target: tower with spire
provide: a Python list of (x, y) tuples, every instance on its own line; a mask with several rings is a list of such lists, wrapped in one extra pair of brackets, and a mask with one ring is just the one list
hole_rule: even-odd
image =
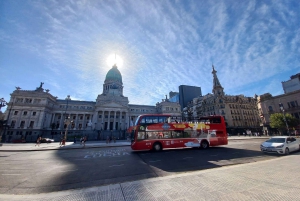
[(212, 93), (215, 95), (223, 96), (225, 95), (224, 90), (224, 89), (221, 85), (216, 74), (218, 72), (214, 69), (214, 65), (212, 65), (213, 83), (213, 88)]

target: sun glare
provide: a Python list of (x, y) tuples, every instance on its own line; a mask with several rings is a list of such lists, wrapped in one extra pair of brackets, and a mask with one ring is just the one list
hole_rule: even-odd
[(121, 57), (115, 54), (111, 54), (107, 59), (107, 63), (111, 68), (115, 63), (119, 69), (120, 68), (123, 66), (123, 61)]

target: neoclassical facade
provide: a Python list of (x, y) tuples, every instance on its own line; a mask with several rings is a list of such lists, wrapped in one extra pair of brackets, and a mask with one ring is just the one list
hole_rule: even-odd
[[(128, 97), (123, 96), (123, 88), (122, 75), (115, 64), (107, 73), (104, 81), (102, 93), (97, 96), (96, 101), (85, 101), (71, 100), (70, 95), (65, 99), (59, 99), (51, 94), (43, 88), (43, 82), (34, 90), (23, 90), (18, 86), (12, 94), (5, 113), (5, 117), (8, 126), (4, 131), (4, 138), (9, 139), (13, 139), (23, 137), (27, 137), (34, 138), (39, 135), (47, 137), (58, 137), (60, 133), (64, 132), (67, 127), (70, 136), (77, 135), (87, 135), (91, 138), (102, 139), (108, 135), (113, 135), (122, 138), (125, 132), (133, 123), (140, 114), (169, 114), (181, 116), (181, 109), (179, 103), (170, 102), (167, 98), (158, 103), (154, 106), (150, 105), (143, 105), (129, 104)], [(66, 124), (66, 118), (69, 118), (69, 122)]]

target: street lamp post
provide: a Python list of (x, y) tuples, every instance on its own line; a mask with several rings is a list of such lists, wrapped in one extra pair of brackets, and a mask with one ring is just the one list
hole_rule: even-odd
[[(67, 139), (68, 128), (69, 124), (73, 122), (73, 120), (72, 122), (69, 114), (68, 117), (65, 118), (64, 122), (66, 125), (65, 133), (64, 138), (64, 145)], [(68, 95), (66, 99), (67, 101), (66, 109), (65, 112), (65, 116), (68, 108), (68, 103), (70, 99), (71, 101), (70, 95)]]
[[(0, 138), (0, 144), (2, 140), (2, 128), (4, 127), (5, 121), (7, 125), (7, 122), (3, 119), (2, 121), (0, 118), (1, 126), (0, 124), (1, 128), (0, 133), (1, 131), (0, 135), (1, 133)], [(0, 101), (0, 111), (1, 113), (1, 108), (6, 106), (7, 104), (7, 102), (3, 99), (5, 98), (1, 98)]]
[(290, 137), (290, 134), (288, 124), (286, 119), (285, 114), (284, 108), (282, 103), (279, 103), (279, 106), (283, 114), (285, 125), (286, 123), (287, 132)]
[(69, 124), (73, 122), (73, 121), (70, 120), (70, 116), (69, 116), (65, 119), (64, 123), (66, 124), (66, 128), (65, 132), (64, 141), (68, 140), (67, 139), (68, 128)]

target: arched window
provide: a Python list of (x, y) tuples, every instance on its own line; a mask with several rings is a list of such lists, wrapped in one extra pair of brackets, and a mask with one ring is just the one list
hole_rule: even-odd
[(272, 106), (270, 106), (268, 107), (270, 112), (273, 112), (273, 110)]

